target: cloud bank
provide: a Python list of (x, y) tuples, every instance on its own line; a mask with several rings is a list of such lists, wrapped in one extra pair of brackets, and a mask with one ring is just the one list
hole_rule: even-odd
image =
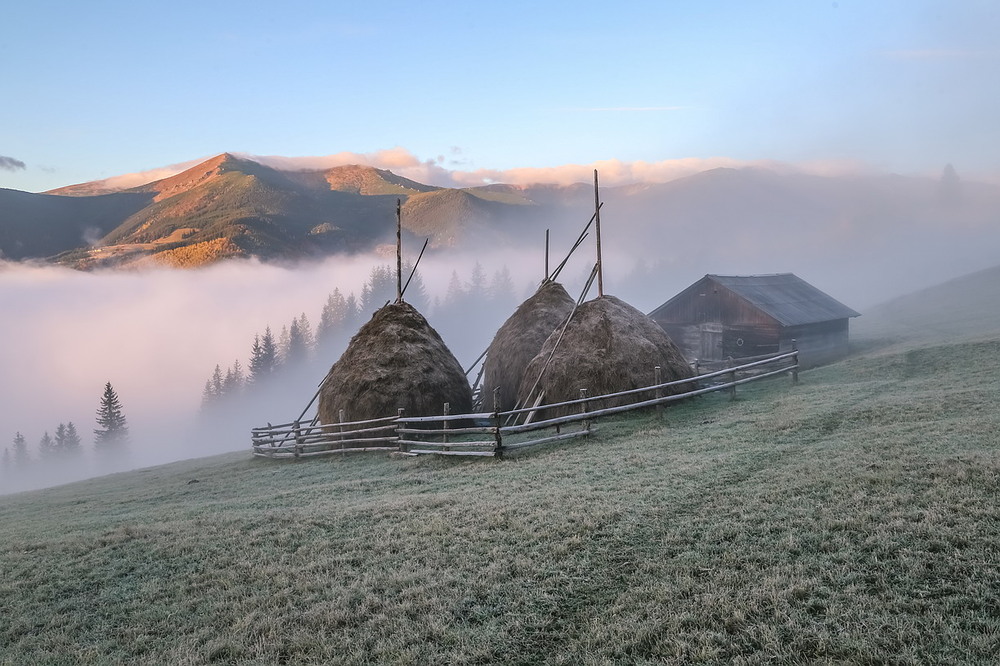
[(7, 156), (0, 155), (0, 169), (10, 171), (23, 170), (27, 167), (23, 161)]
[[(759, 167), (782, 173), (801, 173), (825, 176), (871, 172), (872, 168), (860, 162), (841, 160), (788, 163), (771, 160), (743, 160), (726, 157), (672, 159), (652, 162), (643, 161), (601, 160), (584, 164), (503, 169), (478, 169), (466, 170), (445, 166), (454, 164), (454, 153), (423, 160), (401, 146), (367, 153), (344, 152), (323, 156), (290, 157), (244, 153), (232, 154), (284, 171), (321, 170), (339, 166), (358, 164), (389, 170), (398, 175), (422, 183), (442, 187), (473, 187), (499, 183), (520, 186), (539, 184), (567, 185), (592, 182), (594, 169), (599, 170), (602, 185), (617, 186), (641, 183), (664, 183), (715, 168)], [(208, 159), (207, 157), (151, 170), (120, 175), (99, 181), (104, 189), (124, 189), (141, 185), (177, 174)]]

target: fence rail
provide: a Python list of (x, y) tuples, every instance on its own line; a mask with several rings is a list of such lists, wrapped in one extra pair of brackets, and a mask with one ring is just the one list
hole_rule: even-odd
[[(751, 362), (687, 378), (601, 396), (588, 396), (583, 388), (579, 399), (501, 412), (451, 415), (447, 403), (441, 416), (407, 417), (401, 409), (396, 416), (360, 421), (344, 421), (344, 412), (340, 412), (340, 422), (327, 424), (294, 422), (251, 429), (252, 448), (255, 456), (274, 458), (293, 458), (353, 452), (386, 451), (418, 455), (502, 457), (505, 452), (572, 438), (589, 436), (592, 432), (591, 420), (633, 410), (654, 407), (714, 392), (729, 391), (732, 399), (738, 386), (780, 375), (790, 375), (793, 383), (798, 381), (798, 350), (762, 358), (756, 357)], [(579, 406), (579, 413), (530, 422), (531, 415), (544, 410)], [(622, 405), (592, 409), (591, 406), (609, 400), (640, 396), (644, 394), (655, 396)], [(662, 395), (663, 390), (687, 385), (691, 390), (669, 395)], [(523, 415), (529, 423), (502, 425)]]

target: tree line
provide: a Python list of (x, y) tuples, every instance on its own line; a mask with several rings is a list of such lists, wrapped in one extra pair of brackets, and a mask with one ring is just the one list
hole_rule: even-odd
[[(205, 383), (202, 392), (202, 408), (208, 411), (247, 393), (257, 392), (277, 378), (290, 375), (311, 363), (332, 364), (346, 347), (350, 339), (371, 314), (396, 298), (396, 277), (394, 267), (386, 264), (372, 267), (358, 297), (353, 291), (345, 294), (338, 286), (326, 297), (315, 330), (305, 312), (299, 314), (276, 333), (270, 326), (254, 334), (246, 362), (237, 359), (226, 367), (218, 363)], [(462, 363), (471, 362), (483, 351), (502, 321), (512, 313), (519, 300), (510, 271), (504, 266), (489, 277), (478, 261), (465, 279), (453, 270), (445, 295), (430, 297), (419, 272), (414, 272), (403, 298), (425, 315)], [(404, 282), (413, 267), (403, 267)]]
[[(79, 458), (84, 450), (82, 439), (75, 424), (71, 421), (58, 424), (52, 436), (47, 429), (37, 443), (37, 458), (31, 455), (26, 437), (19, 430), (14, 434), (12, 444), (6, 447), (0, 455), (0, 471), (4, 474), (18, 470)], [(96, 427), (93, 431), (94, 450), (99, 453), (120, 451), (126, 447), (129, 441), (129, 427), (120, 398), (109, 380), (104, 388), (95, 417)]]

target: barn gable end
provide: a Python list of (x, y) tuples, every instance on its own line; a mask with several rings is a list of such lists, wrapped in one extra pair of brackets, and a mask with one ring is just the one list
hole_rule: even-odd
[(812, 365), (830, 361), (847, 353), (849, 320), (859, 314), (793, 274), (743, 276), (706, 275), (649, 314), (682, 349), (688, 358), (708, 361), (755, 356), (789, 350), (794, 340), (800, 351), (802, 363)]

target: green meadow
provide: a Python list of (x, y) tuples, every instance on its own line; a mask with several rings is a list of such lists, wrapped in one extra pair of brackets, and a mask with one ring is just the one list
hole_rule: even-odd
[(651, 412), (597, 422), (593, 438), (531, 449), (501, 461), (407, 458), (365, 453), (336, 459), (258, 460), (246, 452), (178, 463), (0, 499), (0, 663), (7, 664), (992, 664), (1000, 651), (1000, 362), (1000, 307), (982, 310), (982, 296), (1000, 303), (993, 273), (975, 283), (982, 292), (959, 307), (970, 286), (891, 304), (854, 321), (853, 354), (842, 362), (801, 372), (798, 386), (781, 378), (740, 387), (735, 402), (719, 393), (667, 408), (662, 423)]

